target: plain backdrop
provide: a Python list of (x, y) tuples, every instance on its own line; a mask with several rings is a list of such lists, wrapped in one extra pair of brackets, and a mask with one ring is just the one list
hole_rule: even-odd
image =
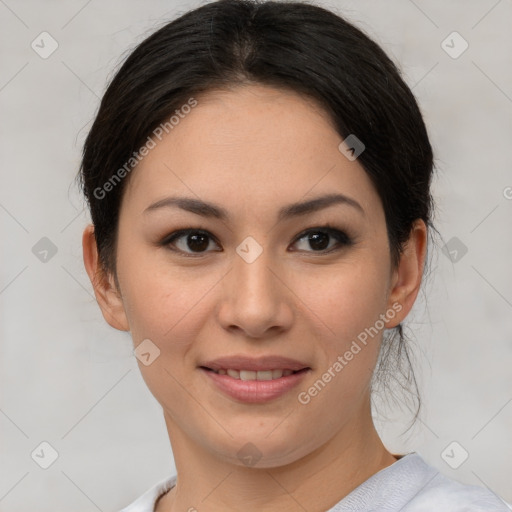
[[(129, 334), (116, 331), (103, 320), (82, 262), (81, 232), (90, 219), (73, 180), (78, 169), (82, 145), (107, 84), (127, 52), (163, 23), (201, 3), (194, 1), (74, 0), (70, 1), (0, 0), (1, 67), (0, 72), (0, 184), (0, 508), (1, 512), (71, 510), (79, 512), (118, 510), (175, 469), (161, 410), (140, 377)], [(397, 63), (420, 104), (435, 152), (437, 171), (434, 187), (437, 210), (435, 222), (444, 240), (431, 249), (432, 271), (407, 321), (414, 338), (412, 345), (423, 403), (422, 415), (412, 430), (401, 436), (412, 416), (402, 411), (375, 418), (385, 445), (396, 454), (415, 450), (443, 473), (462, 482), (486, 486), (512, 503), (512, 266), (512, 66), (512, 4), (511, 0), (451, 1), (437, 0), (337, 1), (317, 2), (344, 15), (377, 41)], [(52, 44), (59, 47), (44, 59), (41, 53), (52, 50)]]

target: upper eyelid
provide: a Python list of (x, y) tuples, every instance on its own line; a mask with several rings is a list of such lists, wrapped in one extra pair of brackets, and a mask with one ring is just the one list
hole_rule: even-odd
[[(338, 232), (345, 234), (349, 238), (351, 238), (345, 229), (332, 226), (328, 225), (319, 225), (304, 229), (295, 236), (294, 240), (300, 239), (310, 232), (313, 231)], [(205, 228), (196, 227), (198, 228), (187, 228), (177, 229), (168, 235), (163, 239), (178, 238), (187, 234), (199, 232), (206, 234), (216, 241), (217, 241), (217, 237), (211, 233), (212, 232)]]
[[(331, 225), (317, 225), (305, 229), (298, 233), (294, 238), (292, 243), (295, 243), (306, 236), (311, 232), (319, 231), (323, 231), (330, 234), (333, 238), (335, 234), (343, 235), (346, 239), (347, 244), (352, 244), (354, 240), (352, 236), (345, 229), (336, 227)], [(173, 242), (189, 234), (199, 232), (205, 234), (213, 240), (218, 246), (220, 244), (216, 236), (211, 233), (208, 229), (199, 227), (193, 228), (185, 228), (176, 230), (164, 238), (162, 242), (163, 245), (169, 245)], [(196, 253), (191, 252), (186, 254), (196, 254), (198, 255), (205, 254), (210, 251), (204, 251)], [(338, 240), (337, 239), (338, 244), (343, 243)], [(176, 250), (180, 251), (182, 250), (178, 249)]]

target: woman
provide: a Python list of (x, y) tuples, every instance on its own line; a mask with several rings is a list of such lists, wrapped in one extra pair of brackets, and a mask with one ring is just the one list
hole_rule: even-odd
[(399, 511), (507, 510), (502, 500), (484, 488), (463, 485), (440, 474), (417, 453), (393, 454), (386, 449), (374, 426), (371, 413), (372, 392), (388, 371), (396, 380), (408, 374), (399, 363), (409, 360), (401, 325), (415, 302), (426, 268), (427, 240), (433, 226), (430, 186), (434, 159), (424, 123), (413, 95), (381, 48), (355, 27), (326, 9), (302, 3), (222, 0), (199, 7), (157, 30), (132, 52), (109, 85), (84, 147), (80, 178), (93, 221), (83, 233), (84, 262), (105, 320), (114, 328), (130, 332), (143, 378), (162, 407), (178, 474), (156, 484), (123, 512), (178, 511), (386, 510)]

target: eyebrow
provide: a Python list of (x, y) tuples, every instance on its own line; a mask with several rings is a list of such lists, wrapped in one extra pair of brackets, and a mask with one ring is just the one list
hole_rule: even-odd
[[(324, 209), (333, 205), (340, 204), (350, 206), (365, 215), (363, 207), (354, 199), (342, 194), (328, 194), (303, 202), (294, 203), (281, 208), (278, 213), (278, 221), (280, 221), (312, 213)], [(164, 198), (152, 204), (144, 210), (144, 214), (163, 208), (176, 207), (196, 214), (205, 217), (215, 218), (221, 220), (227, 221), (230, 216), (227, 210), (215, 204), (188, 197), (179, 197), (176, 196)]]

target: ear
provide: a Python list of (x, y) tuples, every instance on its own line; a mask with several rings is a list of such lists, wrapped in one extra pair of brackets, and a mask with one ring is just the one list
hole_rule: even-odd
[(121, 295), (111, 274), (107, 274), (100, 264), (93, 224), (89, 224), (85, 229), (82, 236), (83, 256), (85, 268), (93, 286), (95, 295), (105, 320), (113, 327), (119, 330), (126, 331), (130, 331)]
[[(392, 308), (397, 312), (395, 316), (386, 323), (386, 328), (391, 329), (400, 323), (407, 315), (412, 308), (420, 288), (422, 279), (427, 247), (427, 228), (425, 222), (418, 218), (413, 225), (409, 239), (405, 244), (398, 268), (393, 271), (388, 300), (388, 308)], [(401, 304), (401, 309), (396, 305)]]

